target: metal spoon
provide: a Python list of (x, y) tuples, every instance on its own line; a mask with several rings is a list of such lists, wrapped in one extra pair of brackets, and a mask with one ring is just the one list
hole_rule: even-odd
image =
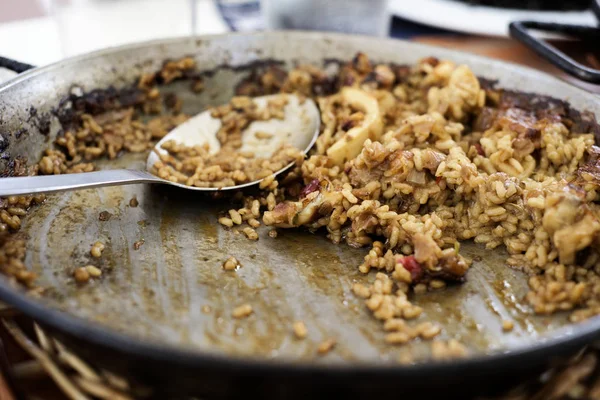
[[(165, 153), (161, 146), (166, 140), (173, 140), (189, 146), (209, 143), (211, 153), (216, 153), (221, 146), (215, 136), (221, 125), (220, 119), (212, 118), (208, 110), (189, 119), (175, 128), (159, 141), (148, 156), (146, 170), (116, 169), (58, 175), (46, 175), (27, 177), (0, 178), (0, 196), (22, 195), (42, 193), (49, 193), (106, 186), (147, 183), (160, 183), (197, 191), (219, 191), (239, 189), (258, 184), (263, 179), (237, 185), (219, 188), (213, 187), (195, 187), (167, 181), (147, 171), (160, 159), (155, 152)], [(275, 119), (264, 121), (253, 121), (243, 133), (241, 151), (253, 151), (256, 157), (270, 157), (280, 144), (288, 143), (302, 150), (306, 154), (314, 144), (319, 133), (320, 117), (317, 107), (312, 100), (306, 99), (301, 102), (297, 96), (289, 94), (278, 94), (258, 97), (253, 99), (259, 108), (265, 107), (269, 100), (284, 96), (288, 97), (283, 120)], [(271, 139), (258, 139), (254, 134), (259, 131), (272, 134)], [(278, 175), (289, 169), (294, 164), (291, 163), (274, 174)]]

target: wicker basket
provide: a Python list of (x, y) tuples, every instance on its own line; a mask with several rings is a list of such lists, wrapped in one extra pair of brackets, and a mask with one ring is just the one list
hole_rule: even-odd
[[(3, 305), (0, 309), (0, 331), (3, 342), (0, 351), (0, 366), (16, 398), (31, 399), (67, 399), (76, 400), (109, 399), (120, 400), (145, 398), (152, 394), (151, 388), (136, 388), (135, 392), (126, 380), (107, 371), (100, 370), (86, 363), (57, 340), (45, 333), (35, 322), (9, 307)], [(481, 400), (538, 400), (581, 399), (600, 400), (600, 366), (598, 360), (600, 346), (596, 344), (582, 350), (567, 363), (554, 367), (533, 381), (525, 382), (518, 387), (508, 390), (506, 395), (493, 399), (477, 399)]]

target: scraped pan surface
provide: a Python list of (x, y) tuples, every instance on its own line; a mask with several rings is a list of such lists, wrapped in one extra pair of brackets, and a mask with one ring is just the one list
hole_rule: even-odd
[[(39, 275), (39, 284), (51, 288), (42, 299), (28, 299), (2, 279), (0, 294), (58, 332), (75, 339), (80, 349), (88, 341), (87, 355), (93, 354), (92, 345), (141, 360), (209, 368), (209, 360), (221, 368), (256, 367), (253, 373), (282, 372), (286, 369), (324, 374), (330, 371), (352, 371), (412, 374), (430, 364), (430, 343), (417, 341), (403, 346), (385, 345), (383, 328), (350, 291), (353, 282), (370, 283), (375, 277), (357, 272), (366, 250), (331, 244), (323, 235), (284, 229), (275, 240), (259, 229), (260, 240), (253, 242), (218, 225), (217, 214), (228, 209), (228, 202), (177, 189), (140, 185), (86, 190), (53, 195), (25, 219), (21, 232), (27, 237), (27, 265)], [(249, 73), (253, 63), (278, 60), (288, 67), (300, 61), (322, 65), (325, 59), (347, 60), (360, 50), (375, 61), (409, 64), (429, 55), (468, 64), (479, 76), (500, 81), (498, 86), (549, 95), (569, 100), (575, 108), (600, 112), (597, 99), (564, 83), (531, 70), (442, 49), (404, 42), (329, 34), (281, 33), (221, 36), (153, 42), (98, 52), (24, 74), (0, 88), (1, 132), (6, 145), (1, 169), (8, 174), (18, 160), (34, 163), (60, 130), (60, 124), (50, 112), (70, 91), (88, 92), (96, 88), (129, 86), (141, 72), (158, 70), (164, 60), (193, 56), (202, 70), (213, 71), (204, 77), (205, 91), (194, 96), (183, 82), (176, 83), (164, 90), (176, 92), (184, 103), (184, 112), (197, 113), (208, 105), (224, 103), (233, 95), (235, 85)], [(440, 338), (457, 338), (471, 350), (470, 358), (434, 368), (476, 367), (501, 360), (519, 363), (515, 356), (533, 350), (539, 356), (555, 344), (571, 348), (594, 336), (599, 324), (595, 319), (576, 326), (567, 323), (567, 314), (540, 317), (532, 315), (522, 299), (527, 291), (526, 275), (505, 266), (507, 254), (502, 250), (491, 251), (465, 242), (460, 251), (477, 259), (469, 271), (467, 283), (416, 296), (415, 303), (424, 308), (424, 320), (437, 321), (444, 328)], [(109, 270), (102, 279), (78, 287), (67, 272), (71, 267), (90, 264), (89, 247), (98, 240), (107, 244), (99, 265)], [(144, 168), (145, 156), (129, 154), (115, 161), (99, 163), (102, 168)], [(245, 302), (253, 305), (254, 315), (239, 321), (231, 317), (232, 309)], [(323, 357), (316, 357), (317, 346), (327, 338), (336, 338), (336, 350)], [(304, 321), (310, 333), (305, 340), (294, 340), (291, 328), (296, 320)], [(228, 256), (235, 256), (243, 267), (233, 273), (223, 272), (222, 263)], [(398, 366), (398, 357), (407, 353), (426, 366)], [(503, 319), (516, 322), (512, 332), (502, 332)], [(138, 364), (141, 380), (156, 376)], [(133, 195), (139, 200), (139, 207), (128, 206)], [(136, 251), (132, 245), (142, 239), (145, 243)], [(98, 218), (103, 211), (111, 214), (108, 220)]]

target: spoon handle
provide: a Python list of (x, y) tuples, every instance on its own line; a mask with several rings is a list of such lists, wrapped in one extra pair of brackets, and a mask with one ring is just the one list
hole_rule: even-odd
[(104, 170), (91, 172), (56, 175), (46, 175), (22, 177), (16, 177), (0, 178), (0, 197), (16, 195), (27, 195), (43, 193), (51, 193), (63, 191), (109, 186), (144, 183), (166, 183), (163, 180), (145, 171), (141, 170), (118, 169), (116, 170)]

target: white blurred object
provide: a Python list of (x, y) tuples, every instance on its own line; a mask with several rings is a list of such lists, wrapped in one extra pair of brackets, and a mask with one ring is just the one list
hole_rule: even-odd
[(390, 15), (388, 5), (388, 0), (261, 0), (261, 7), (263, 11), (267, 28), (273, 30), (304, 30), (331, 31), (378, 36), (388, 36), (390, 24)]
[(484, 6), (475, 6), (458, 1), (440, 0), (419, 0), (418, 4), (410, 0), (390, 0), (390, 10), (395, 15), (419, 23), (431, 26), (460, 32), (490, 36), (509, 37), (508, 27), (510, 22), (521, 20), (528, 20), (590, 26), (596, 26), (597, 22), (592, 10), (564, 12), (519, 10), (498, 7)]
[(41, 17), (0, 24), (0, 55), (6, 57), (34, 65), (44, 65), (61, 59), (61, 54), (60, 41), (55, 21), (50, 17)]
[(77, 0), (75, 5), (57, 4), (65, 0), (38, 0), (43, 7), (52, 7), (53, 15), (28, 19), (0, 24), (0, 55), (34, 65), (45, 65), (73, 55), (113, 46), (137, 41), (189, 35), (192, 33), (191, 1), (195, 1), (196, 29), (193, 34), (208, 34), (223, 33), (229, 30), (212, 1), (207, 0)]
[(15, 72), (2, 68), (0, 68), (0, 83), (12, 78), (17, 75)]
[(49, 14), (51, 13), (53, 4), (53, 0), (37, 0), (37, 1), (41, 6), (45, 12), (45, 14)]
[[(63, 58), (102, 48), (134, 42), (159, 38), (185, 36), (197, 33), (219, 33), (227, 30), (212, 2), (207, 0), (193, 2), (188, 0), (70, 0), (70, 5), (64, 5), (55, 0), (54, 11), (58, 27)], [(191, 28), (195, 16), (196, 22), (196, 32)]]

